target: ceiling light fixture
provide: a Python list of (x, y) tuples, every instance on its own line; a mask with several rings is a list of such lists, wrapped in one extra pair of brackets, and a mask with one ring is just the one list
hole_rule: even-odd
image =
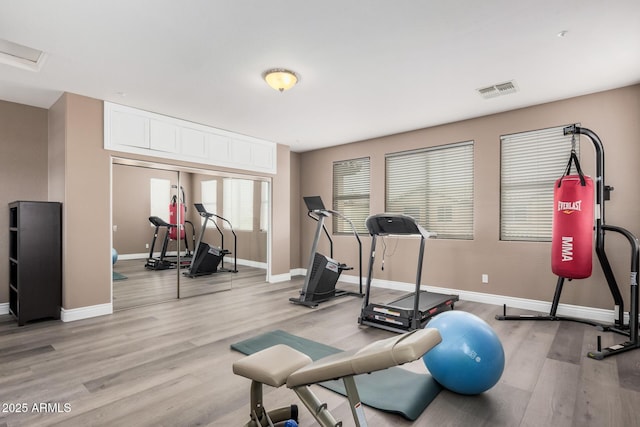
[(263, 73), (263, 77), (269, 86), (276, 90), (283, 92), (291, 88), (296, 85), (299, 80), (299, 76), (295, 72), (288, 70), (280, 68), (271, 69)]

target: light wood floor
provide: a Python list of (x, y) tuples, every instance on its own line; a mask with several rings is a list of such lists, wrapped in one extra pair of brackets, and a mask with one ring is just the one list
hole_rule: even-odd
[[(31, 323), (19, 328), (9, 315), (0, 316), (0, 407), (0, 426), (240, 426), (248, 419), (249, 380), (232, 375), (231, 364), (243, 356), (229, 349), (230, 344), (276, 328), (343, 349), (355, 348), (393, 334), (378, 329), (358, 327), (357, 322), (361, 299), (344, 297), (311, 309), (289, 303), (288, 298), (296, 295), (303, 279), (276, 284), (265, 284), (262, 270), (234, 279), (231, 291), (161, 303), (118, 312), (112, 315), (73, 322), (47, 321)], [(502, 308), (479, 303), (459, 302), (455, 308), (476, 314), (491, 324), (501, 338), (506, 354), (506, 367), (500, 383), (480, 396), (462, 396), (443, 390), (415, 423), (369, 408), (365, 409), (370, 426), (524, 426), (627, 427), (637, 425), (640, 418), (640, 349), (598, 362), (585, 357), (586, 351), (594, 346), (598, 332), (591, 326), (566, 322), (499, 322), (493, 318)], [(315, 390), (347, 427), (354, 423), (342, 396), (315, 386)], [(296, 395), (286, 388), (268, 389), (265, 398), (268, 408), (296, 403)], [(39, 413), (33, 411), (33, 405), (47, 402), (60, 405), (59, 412)], [(301, 407), (301, 426), (315, 425), (309, 414)], [(621, 336), (604, 333), (603, 345), (621, 341)], [(395, 292), (379, 290), (375, 300), (388, 301)], [(405, 367), (420, 373), (426, 370), (419, 360)], [(14, 412), (23, 403), (27, 413)]]
[[(240, 267), (237, 273), (220, 271), (213, 274), (195, 277), (187, 277), (183, 274), (189, 271), (186, 267), (182, 269), (150, 270), (144, 267), (146, 259), (135, 259), (131, 260), (118, 260), (113, 268), (114, 272), (124, 275), (126, 279), (113, 281), (113, 306), (115, 311), (151, 304), (173, 300), (179, 297), (182, 298), (218, 292), (232, 289), (234, 280), (242, 279), (249, 276), (258, 280), (267, 277), (264, 270)], [(233, 263), (224, 263), (219, 269), (233, 269)]]

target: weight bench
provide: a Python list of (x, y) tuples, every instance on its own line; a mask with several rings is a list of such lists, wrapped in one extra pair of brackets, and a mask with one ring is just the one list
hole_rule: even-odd
[(291, 419), (298, 420), (297, 405), (267, 411), (264, 406), (262, 388), (263, 384), (278, 388), (284, 384), (295, 392), (320, 425), (324, 427), (333, 427), (342, 426), (342, 422), (335, 419), (328, 409), (326, 403), (322, 403), (310, 389), (310, 385), (325, 381), (339, 379), (343, 380), (353, 417), (357, 427), (367, 427), (366, 421), (354, 379), (355, 375), (363, 374), (385, 369), (419, 359), (442, 340), (437, 329), (428, 328), (415, 330), (401, 335), (373, 342), (361, 349), (342, 352), (328, 356), (313, 362), (309, 356), (283, 344), (275, 345), (240, 359), (233, 364), (233, 373), (251, 379), (251, 407), (250, 420), (244, 427), (266, 427)]

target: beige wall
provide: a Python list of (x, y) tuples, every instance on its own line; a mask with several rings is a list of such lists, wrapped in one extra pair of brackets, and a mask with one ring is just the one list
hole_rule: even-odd
[[(154, 229), (149, 222), (150, 190), (150, 178), (165, 179), (170, 181), (172, 185), (177, 185), (178, 177), (178, 172), (134, 166), (114, 164), (112, 172), (113, 176), (112, 199), (113, 221), (114, 230), (113, 235), (113, 246), (121, 255), (130, 254), (143, 254), (149, 251), (145, 245), (151, 244)], [(156, 251), (160, 250), (162, 246), (163, 230), (156, 245)], [(175, 244), (169, 249), (175, 251)], [(169, 218), (163, 218), (166, 222)]]
[(290, 265), (292, 269), (299, 268), (304, 264), (301, 261), (301, 239), (300, 232), (301, 228), (300, 204), (302, 203), (301, 186), (300, 154), (292, 152), (290, 159), (291, 163), (290, 168), (290, 180), (291, 184), (290, 199), (290, 221), (291, 225), (290, 244)]
[[(64, 128), (64, 139), (65, 160), (63, 165), (56, 163), (56, 171), (52, 171), (53, 175), (60, 177), (59, 167), (64, 167), (63, 234), (63, 306), (65, 310), (108, 303), (111, 301), (111, 254), (110, 159), (108, 153), (102, 148), (103, 140), (103, 103), (97, 100), (65, 93), (50, 114), (50, 129)], [(55, 152), (59, 152), (58, 137), (54, 137), (56, 147)], [(59, 193), (59, 182), (51, 192)]]
[(7, 204), (16, 200), (32, 200), (45, 201), (49, 200), (47, 192), (47, 167), (48, 163), (47, 146), (47, 110), (4, 101), (0, 101), (0, 183), (0, 259), (4, 260), (0, 264), (0, 303), (8, 302), (9, 291), (8, 278), (8, 229), (9, 221)]
[[(500, 191), (500, 135), (576, 123), (594, 131), (602, 139), (606, 155), (606, 184), (616, 187), (611, 200), (606, 205), (606, 223), (627, 228), (636, 235), (640, 235), (640, 172), (637, 165), (640, 154), (640, 84), (629, 87), (450, 124), (301, 154), (301, 196), (320, 194), (328, 205), (332, 199), (332, 162), (367, 156), (371, 158), (371, 213), (384, 212), (384, 189), (385, 153), (471, 140), (475, 141), (475, 170), (474, 219), (475, 237), (473, 241), (431, 240), (427, 243), (423, 284), (449, 288), (547, 301), (552, 298), (556, 280), (550, 270), (550, 243), (499, 241)], [(387, 239), (388, 254), (395, 250), (394, 255), (386, 258), (384, 272), (377, 266), (374, 278), (411, 283), (415, 280), (417, 241)], [(563, 303), (612, 309), (612, 300), (598, 264), (594, 264), (594, 275), (589, 279), (570, 282), (563, 293)], [(630, 251), (626, 240), (608, 232), (606, 241), (608, 254), (623, 294), (628, 297)], [(334, 255), (339, 260), (355, 266), (357, 255), (355, 239), (345, 236), (334, 236)], [(304, 208), (300, 207), (298, 213), (301, 218), (303, 260), (307, 258), (315, 224), (304, 219)], [(581, 148), (583, 168), (590, 174), (594, 173), (592, 144), (583, 136)], [(363, 241), (366, 261), (370, 240), (367, 236)], [(481, 274), (489, 274), (489, 284), (481, 284)]]
[(290, 214), (291, 180), (290, 172), (291, 168), (290, 151), (289, 147), (278, 144), (277, 149), (277, 173), (272, 180), (272, 240), (271, 263), (271, 271), (272, 275), (278, 275), (289, 274), (291, 268), (290, 263), (290, 248), (289, 243), (291, 232)]

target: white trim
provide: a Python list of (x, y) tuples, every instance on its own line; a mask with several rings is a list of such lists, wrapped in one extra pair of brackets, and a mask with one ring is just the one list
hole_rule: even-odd
[[(267, 263), (243, 259), (237, 258), (237, 264), (252, 267), (263, 269), (267, 269)], [(126, 254), (118, 255), (118, 260), (126, 260), (147, 259), (149, 255), (148, 253), (135, 253), (131, 254)], [(225, 264), (233, 264), (233, 256), (226, 256), (224, 260)], [(167, 252), (167, 256), (176, 256), (176, 251)], [(160, 253), (156, 253), (153, 255), (159, 257)]]
[(9, 303), (0, 303), (0, 315), (9, 314)]
[(298, 268), (294, 269), (291, 269), (290, 272), (291, 277), (298, 276), (306, 276), (306, 269), (302, 268)]
[[(242, 259), (238, 258), (240, 259), (237, 259), (237, 264), (252, 267), (263, 269), (267, 270), (267, 263), (263, 262)], [(233, 264), (233, 257), (231, 256), (226, 256), (225, 259), (225, 264)]]
[(75, 309), (61, 309), (61, 320), (64, 322), (68, 322), (101, 316), (105, 315), (109, 315), (113, 313), (113, 308), (112, 303), (105, 303), (107, 304), (102, 304), (77, 308)]
[[(149, 254), (148, 251), (147, 253), (143, 253), (125, 254), (118, 254), (118, 260), (127, 260), (140, 259), (144, 259), (148, 258)], [(158, 251), (158, 255), (159, 257), (159, 253)], [(155, 252), (154, 255), (155, 257)]]
[[(469, 291), (422, 285), (421, 289), (433, 292), (449, 294), (458, 294), (460, 301), (470, 301), (501, 306), (507, 304), (507, 314), (509, 314), (509, 309), (522, 309), (534, 311), (546, 314), (550, 313), (552, 302), (535, 300)], [(616, 310), (612, 309), (611, 310), (566, 304), (558, 304), (557, 315), (591, 320), (603, 323), (613, 323), (617, 317)], [(411, 292), (415, 290), (415, 284), (393, 281), (377, 279), (372, 279), (372, 287), (376, 287)], [(346, 283), (358, 283), (357, 276), (341, 275), (339, 280)], [(628, 322), (628, 313), (625, 313), (625, 322)], [(366, 278), (363, 278), (363, 284), (366, 284)], [(495, 314), (502, 314), (502, 308), (500, 312)]]
[(268, 282), (271, 283), (276, 283), (283, 282), (291, 280), (291, 273), (285, 273), (283, 274), (275, 275), (271, 275)]

